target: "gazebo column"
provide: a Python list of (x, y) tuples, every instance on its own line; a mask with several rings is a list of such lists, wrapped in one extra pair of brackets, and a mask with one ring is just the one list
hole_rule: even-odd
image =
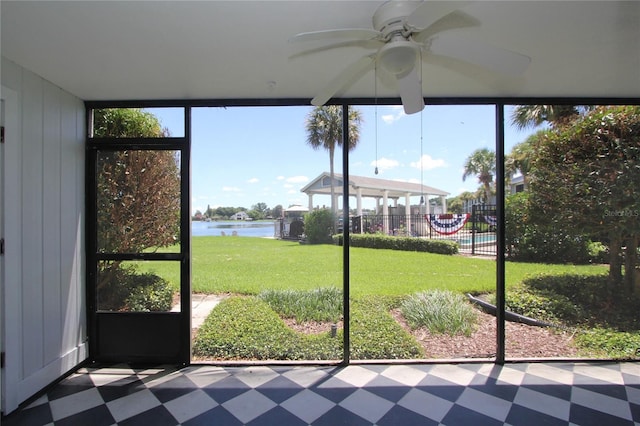
[(406, 193), (405, 196), (405, 202), (406, 230), (407, 236), (411, 236), (411, 208), (410, 193)]
[(425, 214), (429, 215), (431, 213), (430, 208), (430, 203), (429, 198), (427, 193), (425, 196), (425, 206), (426, 212)]
[(388, 197), (388, 192), (386, 189), (383, 193), (383, 231), (385, 235), (389, 235), (389, 224)]
[(447, 207), (446, 196), (441, 196), (442, 211), (443, 213), (447, 213)]
[(363, 231), (363, 227), (362, 206), (362, 189), (358, 187), (356, 190), (357, 211), (358, 221), (360, 222), (359, 225), (360, 233), (364, 232)]
[(313, 194), (309, 193), (308, 196), (308, 208), (309, 212), (312, 212), (313, 210)]

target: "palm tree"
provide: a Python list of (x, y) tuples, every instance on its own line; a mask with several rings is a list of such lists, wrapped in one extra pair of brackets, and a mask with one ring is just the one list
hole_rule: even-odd
[(511, 124), (520, 130), (536, 127), (547, 121), (553, 126), (565, 124), (577, 117), (585, 110), (589, 110), (593, 107), (588, 106), (566, 105), (518, 105), (513, 111), (511, 117)]
[(523, 183), (526, 188), (528, 182), (528, 177), (531, 171), (531, 166), (533, 155), (534, 146), (540, 138), (541, 139), (546, 132), (545, 130), (541, 130), (529, 136), (523, 141), (513, 146), (510, 153), (505, 158), (505, 171), (508, 178), (518, 172), (523, 176)]
[[(334, 215), (336, 214), (335, 202), (334, 175), (334, 157), (336, 146), (343, 146), (342, 106), (333, 105), (316, 107), (311, 111), (306, 120), (307, 142), (313, 149), (317, 150), (323, 148), (329, 152), (331, 189), (331, 210)], [(362, 119), (360, 111), (351, 107), (349, 110), (348, 143), (349, 143), (348, 150), (353, 150), (359, 142), (360, 134), (360, 126)]]
[(476, 175), (483, 188), (485, 202), (489, 201), (491, 194), (491, 187), (493, 182), (493, 178), (496, 171), (496, 163), (495, 152), (492, 151), (486, 148), (482, 148), (474, 151), (467, 159), (464, 166), (464, 172), (462, 178), (464, 182), (468, 176)]

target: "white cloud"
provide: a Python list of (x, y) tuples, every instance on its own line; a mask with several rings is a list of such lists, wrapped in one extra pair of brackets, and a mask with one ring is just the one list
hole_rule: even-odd
[(389, 108), (391, 109), (391, 114), (385, 114), (381, 116), (382, 120), (387, 124), (391, 124), (399, 120), (405, 116), (407, 115), (405, 114), (402, 106), (394, 106)]
[(259, 179), (254, 177), (254, 178), (249, 179), (247, 182), (252, 184), (254, 183), (258, 183), (259, 181)]
[(304, 183), (309, 181), (309, 178), (305, 176), (294, 176), (286, 179), (286, 182), (291, 183)]
[(279, 180), (284, 180), (285, 178), (284, 176), (280, 175), (281, 176), (277, 176), (276, 179)]
[(223, 186), (222, 189), (225, 192), (240, 192), (241, 190), (241, 189), (237, 187)]
[(397, 160), (389, 159), (383, 157), (375, 161), (371, 162), (370, 166), (376, 167), (380, 170), (388, 170), (399, 166), (399, 162)]
[(283, 187), (286, 188), (292, 188), (295, 186), (291, 184), (284, 184)]
[(410, 163), (410, 166), (416, 168), (425, 170), (429, 170), (437, 168), (445, 167), (446, 163), (444, 159), (433, 159), (430, 155), (424, 154), (419, 161), (413, 162)]

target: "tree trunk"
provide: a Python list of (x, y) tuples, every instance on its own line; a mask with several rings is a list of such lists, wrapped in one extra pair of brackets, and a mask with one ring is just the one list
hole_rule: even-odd
[(621, 247), (622, 239), (617, 236), (612, 236), (610, 239), (609, 252), (610, 258), (609, 263), (610, 267), (609, 272), (609, 279), (611, 284), (615, 286), (619, 286), (622, 281), (622, 262), (620, 257), (621, 251)]
[(637, 257), (638, 239), (636, 235), (633, 235), (628, 238), (626, 242), (625, 259), (625, 274), (624, 278), (625, 286), (626, 290), (630, 293), (637, 291), (636, 272)]
[[(484, 183), (485, 200), (484, 201), (485, 204), (489, 204), (491, 195), (491, 188), (490, 183)], [(445, 213), (447, 212), (442, 212)]]

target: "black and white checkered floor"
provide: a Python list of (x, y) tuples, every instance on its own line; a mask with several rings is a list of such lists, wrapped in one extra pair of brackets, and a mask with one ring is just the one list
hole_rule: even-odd
[(192, 366), (180, 370), (170, 367), (138, 369), (123, 365), (106, 368), (82, 368), (59, 383), (45, 395), (3, 420), (5, 425), (177, 425), (372, 425), (559, 425), (640, 425), (640, 363), (516, 363), (503, 366), (484, 364), (375, 365), (275, 367), (260, 366), (242, 367)]

